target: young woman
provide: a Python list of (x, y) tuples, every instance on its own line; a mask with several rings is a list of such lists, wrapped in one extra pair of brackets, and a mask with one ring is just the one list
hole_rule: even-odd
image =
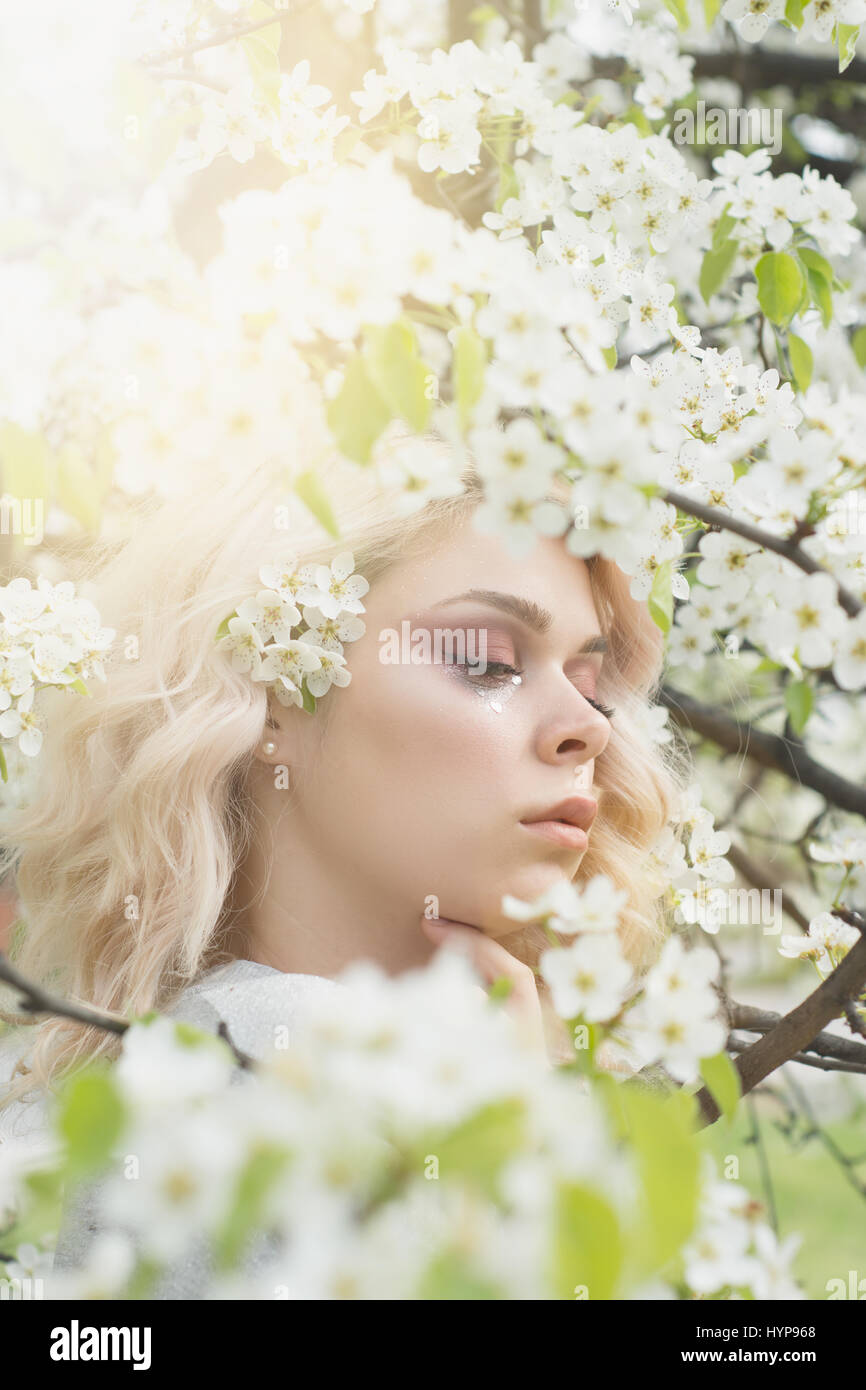
[[(530, 901), (560, 883), (603, 872), (629, 894), (620, 929), (632, 960), (648, 964), (663, 931), (646, 868), (647, 851), (672, 814), (678, 772), (646, 735), (642, 718), (660, 671), (661, 641), (644, 605), (629, 598), (628, 579), (609, 560), (575, 557), (560, 538), (542, 537), (526, 557), (516, 559), (503, 540), (474, 526), (482, 489), (470, 469), (459, 492), (406, 514), (401, 491), (378, 484), (371, 471), (335, 461), (319, 475), (336, 513), (341, 535), (335, 542), (267, 470), (251, 467), (209, 494), (141, 506), (133, 529), (81, 572), (104, 623), (118, 632), (104, 687), (94, 681), (92, 699), (47, 691), (38, 794), (4, 826), (24, 923), (13, 960), (23, 974), (62, 995), (125, 1018), (156, 1008), (215, 1029), (223, 1019), (236, 1046), (259, 1055), (312, 991), (337, 987), (344, 966), (368, 958), (393, 975), (424, 965), (442, 945), (469, 953), (483, 986), (506, 974), (514, 983), (506, 1006), (530, 1038), (556, 1058), (567, 1046), (532, 967), (547, 937), (503, 913), (504, 894)], [(262, 587), (261, 568), (328, 561), (349, 550), (369, 589), (362, 598), (364, 633), (343, 645), (351, 682), (330, 687), (313, 712), (281, 701), (213, 639), (221, 622)], [(65, 1069), (89, 1056), (117, 1054), (118, 1036), (55, 1017), (36, 1022), (29, 1054), (7, 1090), (5, 1133)], [(451, 651), (436, 647), (436, 632), (453, 634)]]

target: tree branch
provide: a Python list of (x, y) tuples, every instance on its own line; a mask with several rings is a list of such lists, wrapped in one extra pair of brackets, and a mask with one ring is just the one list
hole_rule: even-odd
[(708, 525), (732, 532), (788, 560), (807, 574), (828, 573), (836, 585), (840, 605), (852, 617), (857, 617), (863, 606), (860, 601), (823, 566), (805, 551), (794, 539), (778, 537), (751, 523), (742, 520), (723, 510), (708, 506), (681, 493), (669, 490), (663, 494), (663, 500)]
[[(742, 1094), (747, 1095), (769, 1074), (805, 1050), (827, 1023), (842, 1013), (846, 1004), (860, 994), (866, 981), (866, 935), (864, 935), (818, 988), (737, 1058), (735, 1065), (740, 1075)], [(709, 1090), (705, 1086), (697, 1094), (702, 1116), (699, 1128), (711, 1124), (719, 1117), (720, 1112)]]
[(275, 13), (271, 17), (220, 31), (206, 39), (197, 41), (178, 49), (163, 51), (144, 56), (139, 60), (143, 65), (150, 66), (178, 60), (183, 60), (209, 48), (220, 46), (275, 24), (280, 24), (289, 16), (289, 12)]
[[(737, 51), (727, 50), (693, 54), (683, 51), (681, 57), (694, 59), (693, 77), (724, 77), (747, 89), (761, 89), (782, 85), (796, 91), (803, 87), (840, 83), (863, 84), (866, 80), (866, 60), (855, 59), (840, 79), (837, 58), (793, 53), (787, 49), (775, 53), (761, 46)], [(627, 67), (625, 60), (617, 58), (595, 58), (593, 64), (593, 76), (620, 79)]]
[[(836, 1058), (827, 1058), (819, 1056), (810, 1056), (803, 1052), (798, 1052), (785, 1061), (794, 1062), (824, 1071), (851, 1073), (866, 1075), (866, 1062), (853, 1063)], [(726, 1051), (743, 1054), (749, 1050), (753, 1045), (752, 1041), (741, 1038), (734, 1034), (730, 1034), (726, 1044)]]
[[(123, 1035), (131, 1025), (130, 1021), (112, 1016), (89, 1007), (72, 1003), (49, 993), (27, 980), (11, 963), (5, 953), (0, 952), (0, 981), (4, 981), (20, 993), (19, 1008), (28, 1013), (58, 1016), (117, 1035)], [(239, 1065), (245, 1069), (254, 1065), (254, 1059), (236, 1047), (230, 1038), (226, 1024), (221, 1020), (218, 1030), (218, 1035), (226, 1041)]]
[[(866, 1065), (866, 1045), (822, 1030), (800, 1051), (813, 1053), (824, 1058), (834, 1058), (855, 1064)], [(726, 1004), (729, 1022), (732, 1029), (763, 1034), (770, 1032), (780, 1023), (782, 1016), (777, 1013), (729, 1000)]]
[[(772, 890), (775, 886), (769, 882), (745, 851), (732, 842), (725, 856), (733, 866), (747, 881), (760, 890)], [(790, 898), (787, 892), (782, 893), (782, 910), (806, 932), (809, 926), (809, 919)], [(723, 823), (717, 823), (717, 828), (724, 829)]]
[(0, 952), (0, 979), (20, 992), (19, 1007), (26, 1012), (50, 1014), (66, 1018), (116, 1034), (123, 1034), (129, 1026), (127, 1021), (85, 1006), (77, 1005), (52, 995), (31, 983), (13, 966), (4, 953)]
[(757, 764), (778, 771), (822, 795), (833, 805), (856, 814), (866, 816), (866, 787), (849, 781), (815, 761), (801, 744), (741, 722), (673, 687), (663, 685), (658, 696), (659, 702), (667, 707), (676, 723), (708, 739), (728, 752), (748, 757)]

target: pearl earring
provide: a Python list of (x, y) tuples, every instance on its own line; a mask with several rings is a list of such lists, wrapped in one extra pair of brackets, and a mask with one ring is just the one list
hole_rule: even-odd
[(269, 740), (263, 744), (263, 752), (267, 755), (272, 755), (276, 750), (276, 744), (272, 741)]

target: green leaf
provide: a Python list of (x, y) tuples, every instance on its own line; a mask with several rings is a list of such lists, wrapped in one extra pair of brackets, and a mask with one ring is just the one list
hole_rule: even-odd
[(303, 709), (307, 712), (313, 714), (315, 713), (317, 705), (316, 697), (308, 690), (306, 680), (301, 685), (302, 705)]
[(866, 325), (856, 331), (852, 340), (852, 347), (856, 361), (861, 368), (866, 368)]
[[(265, 100), (278, 115), (280, 110), (279, 89), (282, 75), (279, 54), (283, 26), (276, 22), (241, 38), (239, 42), (247, 60), (253, 80)], [(250, 21), (267, 18), (272, 11), (270, 6), (260, 2), (245, 11), (245, 18)]]
[(8, 782), (8, 771), (4, 753), (3, 752), (2, 745), (0, 745), (0, 776), (4, 783)]
[(639, 1174), (642, 1196), (637, 1227), (629, 1235), (629, 1249), (636, 1265), (647, 1273), (656, 1272), (675, 1256), (694, 1230), (698, 1216), (701, 1157), (695, 1125), (697, 1104), (693, 1096), (681, 1090), (663, 1097), (644, 1090), (622, 1085), (608, 1093)]
[(484, 341), (474, 329), (463, 326), (456, 332), (453, 353), (453, 366), (454, 395), (461, 430), (465, 430), (470, 418), (472, 409), (481, 395), (486, 361), (486, 347)]
[(475, 7), (468, 15), (468, 19), (472, 24), (483, 25), (493, 22), (499, 19), (499, 11), (491, 4), (484, 4)]
[(65, 1182), (63, 1164), (42, 1168), (22, 1174), (21, 1183), (23, 1199), (18, 1217), (12, 1227), (4, 1226), (2, 1234), (2, 1249), (15, 1250), (19, 1244), (30, 1242), (40, 1245), (55, 1243), (58, 1229), (64, 1216), (64, 1186)]
[(811, 270), (822, 276), (832, 285), (834, 277), (833, 269), (828, 260), (818, 252), (810, 247), (803, 246), (798, 248), (798, 257), (807, 270)]
[(648, 600), (648, 607), (653, 620), (663, 633), (667, 634), (670, 630), (673, 618), (672, 561), (666, 561), (657, 568)]
[(813, 367), (813, 354), (807, 343), (802, 338), (792, 333), (788, 333), (788, 345), (792, 370), (797, 388), (801, 393), (807, 390), (811, 380)]
[(829, 283), (825, 277), (810, 269), (808, 273), (808, 284), (812, 299), (821, 312), (823, 327), (827, 328), (833, 317), (833, 310), (832, 295)]
[(362, 464), (369, 463), (373, 444), (393, 417), (394, 413), (376, 390), (364, 359), (358, 353), (347, 365), (341, 387), (335, 398), (328, 403), (326, 411), (327, 422), (341, 451), (348, 457)]
[(504, 1163), (518, 1151), (525, 1138), (526, 1119), (524, 1102), (510, 1096), (507, 1100), (490, 1102), (443, 1136), (428, 1137), (424, 1151), (437, 1156), (440, 1176), (445, 1181), (462, 1178), (477, 1186), (490, 1197), (496, 1197), (499, 1171)]
[(213, 641), (217, 642), (230, 635), (229, 623), (236, 614), (232, 613), (227, 616), (222, 620), (217, 629)]
[(31, 432), (12, 422), (6, 422), (0, 428), (0, 471), (2, 475), (3, 491), (18, 499), (40, 499), (44, 505), (48, 498), (47, 448), (44, 437), (40, 432)]
[(704, 16), (706, 28), (709, 30), (717, 17), (721, 8), (722, 0), (704, 0)]
[(431, 375), (429, 367), (419, 358), (417, 338), (413, 327), (403, 319), (387, 326), (370, 325), (365, 328), (364, 360), (370, 377), (382, 399), (394, 415), (404, 420), (419, 434), (426, 428), (432, 407), (432, 400), (427, 392), (427, 383)]
[(282, 75), (278, 56), (260, 39), (257, 33), (245, 37), (240, 41), (244, 49), (252, 78), (262, 97), (277, 115), (280, 110), (279, 88)]
[(249, 23), (255, 23), (266, 19), (272, 14), (274, 18), (274, 23), (256, 31), (256, 37), (260, 38), (275, 54), (279, 51), (282, 34), (282, 26), (272, 6), (264, 0), (254, 0), (253, 4), (246, 6), (244, 14), (245, 20)]
[(259, 1227), (265, 1210), (266, 1198), (292, 1157), (290, 1151), (278, 1145), (263, 1143), (248, 1158), (238, 1177), (236, 1191), (226, 1219), (216, 1238), (217, 1263), (223, 1270), (236, 1262), (249, 1238)]
[(102, 504), (105, 488), (91, 466), (81, 446), (71, 443), (61, 449), (56, 458), (56, 500), (61, 509), (80, 523), (85, 530), (97, 533), (101, 524)]
[(729, 240), (737, 225), (737, 220), (729, 212), (730, 203), (725, 206), (716, 224), (713, 233), (711, 250), (719, 250)]
[(856, 56), (856, 48), (860, 31), (859, 26), (836, 24), (836, 30), (839, 59), (839, 73), (844, 72)]
[(758, 287), (758, 301), (765, 315), (771, 323), (786, 324), (797, 310), (802, 296), (804, 279), (802, 269), (794, 257), (784, 252), (771, 252), (763, 255), (757, 263), (755, 270)]
[(591, 1301), (606, 1301), (615, 1297), (624, 1259), (625, 1245), (618, 1215), (608, 1200), (599, 1192), (578, 1182), (559, 1182), (556, 1189), (553, 1214), (552, 1282), (555, 1298), (574, 1300), (577, 1288), (585, 1288)]
[(798, 734), (802, 733), (808, 721), (814, 705), (814, 694), (811, 685), (805, 681), (792, 681), (785, 686), (785, 706), (794, 732)]
[(701, 1077), (723, 1116), (728, 1119), (732, 1118), (742, 1094), (740, 1074), (729, 1055), (723, 1051), (715, 1055), (701, 1059), (700, 1066)]
[(617, 362), (617, 348), (615, 344), (607, 348), (602, 349), (602, 356), (609, 370), (613, 370), (616, 366)]
[(86, 684), (81, 677), (77, 677), (74, 681), (68, 683), (67, 688), (92, 698), (91, 693)]
[(688, 10), (687, 0), (665, 0), (666, 6), (676, 20), (679, 29), (684, 30), (688, 28), (690, 20)]
[(704, 254), (699, 277), (699, 288), (705, 302), (709, 303), (710, 299), (720, 288), (726, 279), (735, 260), (740, 245), (734, 238), (722, 242), (717, 249), (711, 249)]
[(801, 312), (812, 301), (820, 310), (824, 327), (828, 326), (833, 317), (832, 288), (835, 278), (832, 267), (825, 257), (810, 247), (800, 247), (798, 251), (799, 260), (806, 271), (806, 285), (804, 291), (803, 301), (799, 307)]
[(67, 1082), (63, 1092), (58, 1117), (58, 1131), (66, 1143), (70, 1173), (79, 1176), (105, 1166), (126, 1123), (125, 1106), (107, 1069), (98, 1064), (74, 1074)]
[[(174, 1028), (174, 1037), (179, 1046), (191, 1049), (197, 1049), (216, 1046), (219, 1050), (225, 1046), (224, 1042), (211, 1032), (196, 1025), (181, 1021), (175, 1021)], [(159, 1017), (158, 1012), (154, 1011), (154, 1018)], [(153, 1017), (150, 1021), (154, 1021)]]
[(468, 1256), (460, 1250), (448, 1250), (441, 1254), (437, 1255), (419, 1282), (418, 1297), (425, 1301), (457, 1300), (462, 1301), (500, 1300), (503, 1296), (501, 1288), (485, 1277), (472, 1270)]
[(808, 0), (787, 0), (785, 11), (785, 19), (792, 28), (799, 29), (803, 26), (803, 13)]
[(293, 489), (327, 532), (337, 539), (341, 532), (326, 492), (314, 469), (308, 469), (294, 480)]

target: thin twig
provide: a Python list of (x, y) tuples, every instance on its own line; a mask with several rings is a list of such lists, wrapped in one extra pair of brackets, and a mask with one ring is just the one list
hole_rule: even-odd
[(281, 24), (285, 18), (291, 17), (286, 13), (273, 13), (271, 17), (220, 31), (206, 39), (197, 41), (178, 49), (166, 50), (150, 55), (145, 55), (140, 61), (146, 66), (185, 59), (209, 48), (220, 46), (275, 24)]
[[(761, 891), (775, 891), (752, 859), (738, 846), (732, 843), (725, 856), (732, 865), (748, 882)], [(782, 890), (782, 910), (806, 932), (809, 927), (809, 918), (790, 900), (790, 895)]]
[[(818, 1070), (859, 1074), (866, 1075), (866, 1063), (853, 1063), (844, 1061), (831, 1057), (810, 1056), (802, 1051), (785, 1060), (785, 1066), (789, 1062), (795, 1062)], [(726, 1043), (726, 1050), (739, 1054), (743, 1054), (753, 1045), (751, 1040), (745, 1039), (731, 1034)]]
[[(11, 963), (5, 953), (0, 952), (0, 978), (21, 994), (17, 1006), (27, 1013), (59, 1016), (117, 1035), (123, 1035), (131, 1025), (130, 1021), (83, 1005), (78, 1005), (51, 994), (25, 978)], [(254, 1065), (254, 1059), (236, 1047), (230, 1038), (226, 1024), (221, 1020), (218, 1031), (219, 1036), (226, 1041), (239, 1065), (245, 1069)]]
[(866, 1185), (854, 1171), (855, 1164), (863, 1162), (865, 1155), (858, 1158), (847, 1156), (818, 1122), (807, 1096), (795, 1081), (792, 1075), (787, 1075), (786, 1081), (811, 1126), (811, 1130), (805, 1137), (816, 1137), (842, 1170), (847, 1180), (862, 1197), (866, 1198)]
[(736, 517), (721, 509), (708, 506), (677, 491), (669, 490), (662, 495), (665, 501), (708, 525), (732, 532), (788, 560), (807, 574), (827, 573), (836, 585), (839, 603), (851, 617), (856, 617), (864, 605), (836, 577), (790, 538), (778, 537), (760, 527)]
[[(822, 1030), (801, 1050), (815, 1053), (823, 1057), (840, 1059), (855, 1064), (866, 1066), (866, 1045)], [(782, 1016), (775, 1012), (761, 1009), (728, 999), (724, 1001), (729, 1026), (734, 1029), (761, 1034), (769, 1033), (779, 1024)]]
[[(809, 1045), (828, 1022), (841, 1014), (846, 1003), (860, 994), (866, 981), (866, 935), (854, 945), (831, 973), (814, 992), (781, 1019), (777, 1025), (739, 1056), (735, 1064), (740, 1075), (741, 1091), (745, 1096), (764, 1078)], [(697, 1094), (702, 1116), (700, 1127), (714, 1122), (719, 1116), (719, 1109), (709, 1090), (705, 1086)]]
[(778, 1234), (778, 1217), (771, 1171), (763, 1141), (763, 1137), (755, 1104), (754, 1096), (749, 1096), (748, 1105), (752, 1131), (750, 1137), (756, 1148), (763, 1187), (766, 1198), (771, 1227), (774, 1232)]
[(676, 723), (693, 731), (731, 753), (749, 758), (760, 765), (777, 770), (798, 783), (818, 792), (833, 805), (841, 809), (866, 816), (866, 787), (861, 783), (851, 782), (815, 761), (801, 744), (734, 719), (715, 707), (704, 704), (676, 688), (663, 685), (658, 694), (659, 702), (669, 708)]

